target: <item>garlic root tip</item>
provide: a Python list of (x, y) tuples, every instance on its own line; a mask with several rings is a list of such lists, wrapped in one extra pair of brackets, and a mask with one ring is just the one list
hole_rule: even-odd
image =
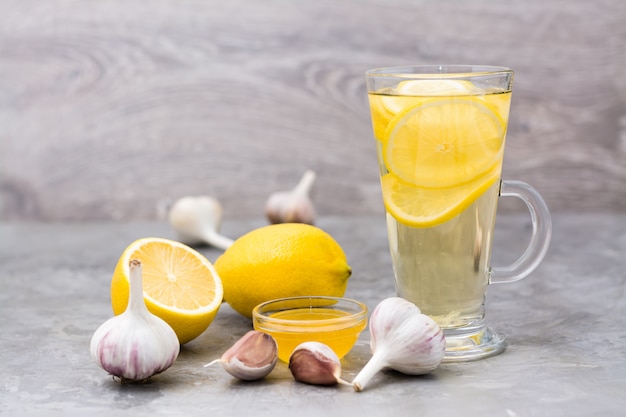
[(221, 359), (216, 359), (202, 366), (205, 367), (209, 367), (217, 363), (219, 363), (223, 360)]

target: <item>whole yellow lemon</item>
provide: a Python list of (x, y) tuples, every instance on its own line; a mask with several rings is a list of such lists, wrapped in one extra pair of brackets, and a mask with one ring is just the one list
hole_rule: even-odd
[(221, 279), (224, 290), (224, 300), (235, 310), (242, 315), (250, 318), (254, 307), (263, 302), (274, 299), (294, 296), (317, 295), (340, 297), (344, 295), (348, 280), (352, 272), (342, 248), (328, 233), (317, 227), (305, 224), (293, 223), (285, 223), (266, 226), (254, 230), (237, 239), (216, 261), (214, 265)]

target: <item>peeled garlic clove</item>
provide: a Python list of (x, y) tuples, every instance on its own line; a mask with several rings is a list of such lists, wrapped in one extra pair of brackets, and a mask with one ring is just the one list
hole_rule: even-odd
[(237, 378), (243, 380), (256, 380), (261, 379), (268, 375), (273, 369), (277, 362), (277, 343), (271, 335), (256, 330), (252, 330), (247, 333), (223, 354), (221, 358), (205, 365), (205, 367), (209, 366), (217, 362), (221, 363), (223, 367), (228, 373)]
[(266, 202), (265, 211), (267, 217), (270, 222), (274, 224), (279, 223), (297, 223), (314, 224), (316, 215), (314, 206), (309, 196), (310, 190), (315, 180), (316, 176), (312, 170), (307, 170), (298, 184), (293, 190), (276, 192), (271, 195)]
[(419, 308), (412, 303), (399, 297), (391, 297), (380, 302), (371, 314), (369, 325), (371, 337), (370, 345), (373, 355), (365, 366), (354, 379), (353, 384), (355, 391), (363, 390), (372, 377), (382, 369), (390, 368), (409, 375), (417, 375), (429, 373), (438, 367), (444, 357), (446, 341), (442, 331), (435, 321), (420, 312)]
[(92, 357), (101, 367), (112, 375), (119, 378), (122, 383), (129, 381), (145, 381), (154, 375), (164, 371), (170, 367), (176, 359), (180, 350), (179, 341), (174, 331), (165, 321), (149, 312), (144, 302), (142, 286), (141, 263), (137, 260), (130, 260), (130, 294), (127, 308), (123, 313), (108, 320), (97, 329), (92, 337), (90, 345), (90, 352)]
[(222, 217), (222, 207), (216, 199), (208, 196), (188, 196), (177, 199), (170, 209), (168, 216), (169, 223), (177, 232), (181, 241), (190, 244), (202, 242), (224, 250), (232, 245), (233, 240), (219, 234)]
[(297, 346), (292, 353), (289, 360), (289, 368), (296, 381), (314, 385), (334, 385), (338, 383), (348, 385), (352, 385), (341, 378), (341, 366), (339, 358), (332, 349), (323, 343), (311, 341), (312, 342), (305, 342)]

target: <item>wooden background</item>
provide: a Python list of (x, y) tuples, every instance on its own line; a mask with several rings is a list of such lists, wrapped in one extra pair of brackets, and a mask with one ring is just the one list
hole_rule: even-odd
[[(308, 167), (319, 173), (313, 197), (320, 215), (383, 213), (363, 76), (368, 68), (407, 64), (450, 63), (503, 65), (517, 70), (503, 176), (528, 181), (540, 190), (554, 213), (572, 211), (626, 212), (626, 1), (488, 0), (247, 0), (101, 0), (0, 0), (0, 220), (70, 221), (156, 219), (170, 200), (189, 194), (210, 194), (221, 200), (227, 218), (262, 217), (265, 199), (275, 190), (291, 188)], [(523, 210), (515, 204), (503, 205), (505, 210)]]

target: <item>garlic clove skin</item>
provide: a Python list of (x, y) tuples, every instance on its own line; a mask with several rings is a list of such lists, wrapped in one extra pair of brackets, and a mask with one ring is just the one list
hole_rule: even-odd
[(271, 335), (255, 330), (251, 330), (241, 338), (223, 354), (221, 358), (205, 365), (205, 367), (209, 366), (217, 362), (221, 363), (224, 369), (233, 376), (241, 380), (251, 381), (261, 379), (268, 375), (274, 368), (277, 362), (277, 343)]
[(202, 242), (224, 250), (232, 245), (233, 240), (219, 234), (222, 220), (222, 208), (219, 202), (214, 198), (207, 196), (187, 196), (176, 200), (170, 209), (168, 215), (168, 220), (170, 224), (177, 232), (182, 242), (190, 244), (194, 244)]
[(341, 378), (341, 364), (339, 358), (331, 348), (320, 342), (311, 341), (302, 343), (295, 348), (290, 357), (289, 362), (289, 368), (296, 381), (313, 385), (335, 385), (339, 383), (347, 385), (352, 385)]
[(310, 191), (317, 175), (312, 171), (307, 170), (296, 187), (290, 191), (281, 191), (273, 193), (266, 202), (265, 208), (265, 212), (268, 219), (272, 224), (283, 223), (302, 223), (314, 225), (316, 214), (314, 206), (309, 196)]
[(399, 297), (391, 297), (380, 302), (371, 314), (369, 325), (371, 337), (370, 346), (373, 355), (365, 366), (356, 377), (353, 382), (354, 390), (359, 391), (363, 390), (371, 378), (382, 369), (389, 368), (410, 375), (419, 375), (428, 373), (436, 369), (444, 358), (446, 341), (442, 330), (433, 319), (421, 313), (418, 307), (406, 300)]
[(112, 375), (119, 378), (122, 383), (133, 381), (147, 381), (151, 376), (163, 372), (171, 366), (177, 358), (180, 350), (178, 338), (173, 330), (165, 321), (149, 312), (143, 298), (141, 270), (141, 263), (137, 260), (130, 260), (130, 293), (128, 306), (125, 312), (108, 320), (99, 327), (93, 335), (90, 344), (90, 354), (99, 366)]

